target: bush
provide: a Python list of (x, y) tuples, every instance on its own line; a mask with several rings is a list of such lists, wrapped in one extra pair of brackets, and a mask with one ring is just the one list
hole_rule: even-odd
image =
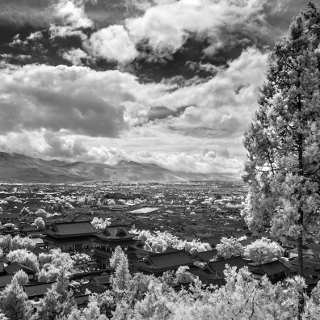
[(37, 257), (34, 253), (30, 252), (25, 249), (19, 249), (11, 251), (7, 254), (7, 259), (11, 262), (17, 262), (22, 264), (30, 268), (36, 272), (36, 274), (39, 270), (39, 263)]
[(229, 258), (233, 256), (240, 256), (244, 253), (244, 248), (239, 239), (232, 237), (228, 238), (224, 237), (222, 237), (220, 242), (216, 247), (218, 256), (225, 258)]
[(269, 262), (273, 260), (282, 256), (283, 254), (283, 249), (278, 243), (266, 238), (261, 238), (248, 245), (245, 249), (244, 253), (245, 257), (246, 257), (256, 263), (264, 263)]

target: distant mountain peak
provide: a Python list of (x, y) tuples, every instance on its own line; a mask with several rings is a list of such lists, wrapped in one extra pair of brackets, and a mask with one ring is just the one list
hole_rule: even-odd
[[(147, 163), (147, 164), (131, 161), (122, 160), (114, 166), (100, 163), (73, 162), (69, 162), (58, 160), (46, 160), (30, 157), (22, 154), (12, 153), (0, 152), (0, 182), (19, 182), (30, 183), (34, 182), (49, 183), (60, 183), (94, 181), (140, 182), (176, 182), (196, 180), (215, 180), (216, 178), (225, 180), (223, 176), (219, 175), (207, 175), (194, 173), (178, 172), (172, 171), (159, 166), (153, 163)], [(225, 178), (230, 180), (230, 176)]]

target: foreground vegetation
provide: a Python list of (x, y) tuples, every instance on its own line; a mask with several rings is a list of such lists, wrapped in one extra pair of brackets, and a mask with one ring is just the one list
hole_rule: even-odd
[(128, 259), (119, 246), (109, 262), (114, 271), (111, 277), (111, 288), (103, 293), (91, 295), (87, 307), (79, 309), (76, 305), (70, 285), (64, 269), (60, 269), (57, 281), (42, 299), (37, 302), (28, 301), (22, 287), (27, 276), (21, 271), (15, 275), (11, 283), (0, 293), (0, 307), (2, 311), (0, 319), (21, 320), (25, 319), (42, 320), (105, 320), (109, 318), (114, 320), (127, 319), (133, 320), (152, 319), (158, 320), (207, 319), (227, 320), (232, 319), (273, 319), (320, 319), (320, 283), (315, 287), (310, 296), (305, 296), (305, 306), (303, 314), (299, 314), (298, 305), (299, 299), (306, 286), (303, 279), (299, 276), (274, 285), (265, 277), (260, 280), (256, 280), (245, 267), (237, 272), (234, 267), (225, 269), (226, 285), (219, 287), (204, 287), (199, 280), (191, 275), (186, 267), (181, 267), (174, 273), (166, 273), (160, 278), (139, 273), (131, 275), (128, 268)]

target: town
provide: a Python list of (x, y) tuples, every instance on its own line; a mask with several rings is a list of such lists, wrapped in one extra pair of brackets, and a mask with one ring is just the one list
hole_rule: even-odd
[[(188, 184), (148, 184), (134, 185), (101, 183), (97, 184), (59, 184), (1, 184), (0, 189), (1, 233), (0, 237), (1, 259), (0, 289), (2, 290), (11, 282), (14, 275), (21, 269), (28, 275), (28, 280), (23, 287), (30, 301), (37, 301), (42, 298), (55, 282), (61, 268), (66, 266), (78, 307), (85, 307), (91, 294), (105, 292), (110, 286), (110, 278), (113, 271), (110, 265), (110, 259), (119, 246), (128, 257), (129, 268), (132, 273), (142, 273), (157, 276), (183, 269), (190, 277), (182, 283), (177, 283), (177, 287), (187, 286), (190, 279), (198, 278), (204, 285), (222, 285), (226, 282), (224, 272), (226, 265), (240, 269), (246, 265), (257, 279), (265, 275), (274, 283), (298, 273), (296, 245), (276, 246), (274, 250), (266, 253), (268, 259), (256, 259), (245, 253), (252, 243), (263, 240), (257, 238), (249, 232), (241, 215), (246, 189), (241, 183), (219, 182), (196, 182)], [(316, 285), (320, 275), (320, 245), (311, 244), (304, 249), (308, 271), (307, 283), (310, 290)], [(266, 247), (270, 246), (269, 240), (265, 239)]]

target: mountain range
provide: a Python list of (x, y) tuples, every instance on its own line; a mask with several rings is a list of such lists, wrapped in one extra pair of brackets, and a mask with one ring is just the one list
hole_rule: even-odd
[(46, 160), (30, 157), (22, 154), (12, 153), (0, 152), (0, 182), (17, 183), (62, 183), (94, 181), (101, 181), (124, 182), (132, 183), (137, 182), (182, 182), (195, 181), (218, 180), (232, 180), (231, 176), (218, 174), (207, 174), (173, 171), (151, 163), (147, 164), (130, 161), (121, 161), (115, 165), (110, 165), (99, 163), (75, 162), (69, 162), (57, 160)]

